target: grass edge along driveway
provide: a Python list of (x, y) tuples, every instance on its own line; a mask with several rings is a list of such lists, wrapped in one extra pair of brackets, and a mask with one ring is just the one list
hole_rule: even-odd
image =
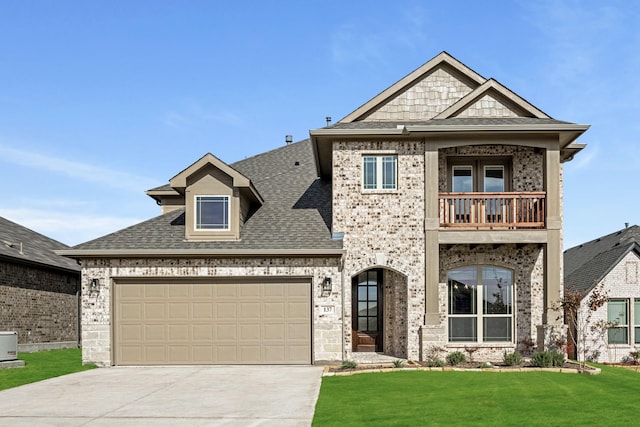
[(324, 377), (322, 382), (313, 422), (314, 426), (376, 425), (393, 426), (436, 425), (446, 426), (457, 425), (542, 425), (546, 426), (565, 425), (635, 425), (638, 421), (640, 386), (640, 373), (621, 368), (599, 366), (602, 370), (601, 375), (590, 375), (544, 372), (519, 373), (407, 371)]
[(4, 390), (26, 384), (40, 381), (51, 378), (95, 368), (95, 365), (82, 365), (81, 354), (81, 349), (73, 349), (53, 350), (29, 353), (19, 353), (18, 358), (25, 361), (25, 367), (0, 369), (0, 390)]

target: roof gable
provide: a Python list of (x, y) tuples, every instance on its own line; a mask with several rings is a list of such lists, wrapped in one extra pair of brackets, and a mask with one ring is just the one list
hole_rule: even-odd
[(250, 179), (210, 153), (207, 153), (202, 157), (177, 175), (170, 179), (170, 187), (181, 192), (186, 188), (190, 177), (198, 174), (205, 169), (212, 167), (222, 172), (231, 178), (233, 187), (248, 189), (253, 198), (261, 204), (263, 199), (253, 185)]
[(579, 290), (585, 294), (604, 278), (629, 252), (633, 251), (640, 256), (640, 226), (632, 226), (568, 249), (564, 253), (564, 285)]
[(520, 117), (549, 118), (549, 116), (504, 86), (494, 79), (489, 79), (435, 117), (433, 119), (443, 119), (455, 117), (476, 117), (480, 118), (489, 117)]
[(484, 83), (486, 79), (450, 55), (446, 52), (442, 52), (412, 72), (342, 119), (339, 123), (350, 123), (355, 121), (414, 120), (427, 120), (432, 118)]

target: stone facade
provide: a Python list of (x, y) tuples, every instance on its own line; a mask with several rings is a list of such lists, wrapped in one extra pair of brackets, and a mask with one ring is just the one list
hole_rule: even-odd
[(503, 156), (511, 158), (511, 181), (512, 187), (510, 191), (521, 192), (527, 192), (544, 191), (543, 174), (544, 155), (542, 151), (530, 147), (510, 145), (493, 145), (487, 145), (465, 146), (454, 148), (439, 149), (439, 191), (443, 192), (450, 191), (448, 188), (449, 181), (448, 174), (447, 159), (453, 157), (458, 158), (467, 156), (471, 159), (483, 156)]
[[(100, 366), (110, 366), (112, 362), (112, 335), (111, 298), (112, 284), (120, 278), (169, 277), (173, 278), (204, 277), (242, 277), (257, 278), (308, 277), (311, 281), (313, 300), (313, 341), (312, 350), (315, 362), (325, 360), (341, 360), (343, 356), (342, 280), (339, 258), (289, 258), (275, 257), (273, 258), (216, 258), (160, 259), (156, 258), (134, 259), (87, 259), (83, 260), (82, 279), (83, 292), (82, 305), (82, 325), (83, 363), (95, 363)], [(325, 277), (330, 277), (334, 285), (331, 295), (322, 295), (320, 284)], [(93, 278), (99, 279), (100, 287), (98, 293), (90, 294), (88, 285)]]
[[(424, 309), (424, 144), (418, 141), (408, 142), (363, 141), (358, 143), (333, 143), (333, 230), (345, 233), (343, 247), (346, 251), (344, 267), (345, 287), (345, 323), (348, 327), (346, 343), (347, 353), (351, 350), (351, 296), (350, 280), (360, 272), (373, 268), (385, 268), (385, 276), (390, 282), (387, 288), (385, 307), (389, 308), (394, 320), (387, 319), (385, 348), (400, 357), (417, 358), (419, 349), (418, 336)], [(398, 190), (362, 191), (362, 155), (374, 153), (394, 153), (398, 160)], [(391, 288), (392, 283), (399, 285)]]
[[(578, 336), (578, 353), (581, 358), (586, 345), (587, 358), (603, 363), (614, 363), (622, 361), (625, 357), (629, 357), (629, 353), (633, 351), (640, 351), (640, 343), (635, 343), (635, 336), (634, 325), (640, 325), (640, 312), (634, 311), (634, 301), (640, 298), (640, 278), (638, 273), (640, 266), (640, 258), (635, 252), (630, 252), (610, 271), (597, 287), (607, 294), (609, 299), (622, 299), (627, 303), (628, 325), (628, 335), (627, 344), (607, 344), (607, 332), (601, 326), (608, 321), (608, 312), (606, 304), (594, 312), (591, 319), (591, 325), (598, 325), (594, 331), (588, 328), (586, 340), (582, 340)], [(586, 303), (593, 289), (583, 299), (581, 314), (584, 318), (587, 313)]]
[[(453, 269), (466, 266), (480, 265), (495, 266), (508, 269), (513, 271), (514, 300), (515, 308), (514, 316), (515, 328), (515, 338), (513, 343), (501, 343), (497, 345), (484, 343), (475, 345), (479, 349), (473, 354), (475, 358), (485, 360), (501, 360), (505, 350), (512, 351), (520, 348), (520, 342), (530, 339), (535, 341), (537, 336), (537, 327), (542, 324), (542, 316), (544, 308), (544, 249), (536, 245), (520, 245), (509, 244), (496, 247), (484, 245), (480, 245), (472, 247), (468, 245), (455, 245), (448, 249), (440, 248), (440, 286), (439, 293), (440, 297), (441, 327), (446, 331), (448, 306), (447, 272)], [(449, 351), (464, 351), (464, 345), (443, 342), (442, 345)]]
[(18, 345), (70, 342), (78, 343), (78, 298), (77, 294), (79, 274), (5, 261), (1, 259), (0, 267), (0, 331), (18, 331)]

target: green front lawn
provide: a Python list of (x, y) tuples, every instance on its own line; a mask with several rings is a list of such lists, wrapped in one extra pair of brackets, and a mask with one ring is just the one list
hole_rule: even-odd
[(30, 353), (19, 353), (18, 358), (25, 361), (25, 366), (20, 368), (12, 368), (0, 369), (0, 390), (6, 389), (59, 376), (86, 370), (95, 368), (95, 365), (87, 365), (83, 366), (81, 360), (81, 349), (64, 349)]
[(527, 425), (554, 426), (577, 425), (637, 425), (640, 420), (640, 373), (624, 369), (601, 366), (602, 374), (593, 376), (550, 372), (514, 373), (404, 371), (399, 372), (362, 374), (351, 376), (324, 377), (313, 421), (313, 426), (378, 425), (388, 426), (455, 425)]

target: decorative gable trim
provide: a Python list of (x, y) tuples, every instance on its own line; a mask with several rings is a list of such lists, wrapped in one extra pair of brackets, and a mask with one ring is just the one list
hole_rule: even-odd
[(250, 179), (234, 169), (230, 166), (210, 153), (207, 153), (201, 158), (172, 178), (170, 180), (170, 186), (174, 189), (183, 193), (187, 185), (188, 178), (207, 166), (211, 165), (229, 176), (232, 180), (234, 188), (245, 188), (255, 201), (261, 204), (265, 202), (253, 185)]
[(524, 117), (528, 116), (538, 118), (551, 118), (549, 116), (492, 78), (485, 82), (454, 104), (433, 118), (436, 119), (445, 119), (455, 117), (467, 109), (473, 104), (486, 96), (490, 96), (509, 108), (520, 116)]
[(411, 87), (438, 68), (447, 66), (457, 73), (461, 74), (463, 77), (471, 83), (472, 87), (481, 85), (486, 79), (444, 51), (439, 54), (394, 84), (360, 107), (339, 121), (339, 123), (349, 123), (363, 119), (398, 95)]

